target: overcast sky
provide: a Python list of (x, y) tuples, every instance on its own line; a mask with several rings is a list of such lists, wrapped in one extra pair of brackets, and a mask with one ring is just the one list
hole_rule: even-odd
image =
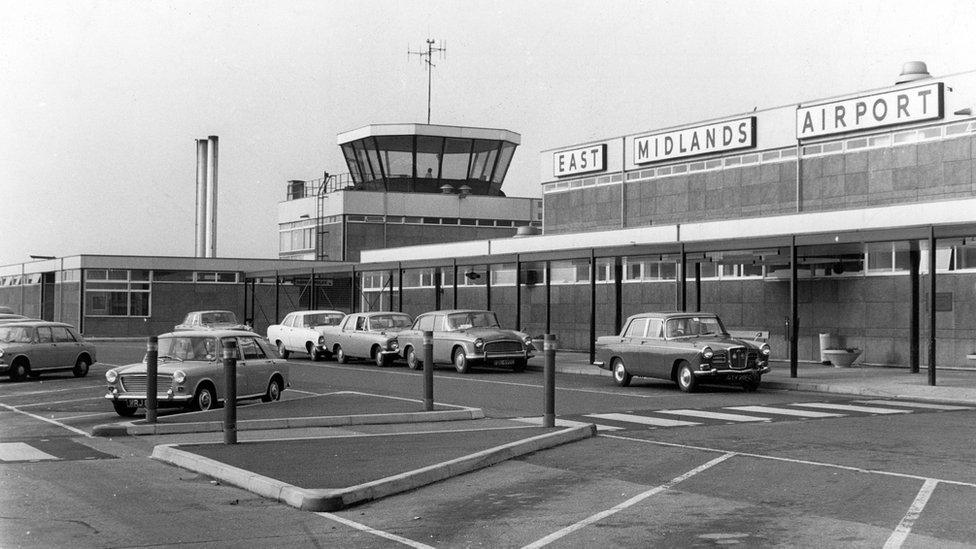
[(538, 154), (546, 149), (893, 84), (905, 61), (924, 60), (935, 77), (976, 69), (976, 2), (887, 0), (874, 2), (656, 1), (327, 2), (105, 1), (0, 1), (0, 266), (28, 261), (28, 254), (64, 256), (80, 254), (194, 255), (195, 138), (220, 136), (217, 254), (222, 257), (277, 257), (277, 203), (285, 198), (285, 181), (347, 171), (336, 144), (337, 133), (373, 123), (425, 122), (427, 77), (419, 58), (406, 52), (423, 48), (428, 37), (447, 45), (446, 59), (435, 58), (432, 123), (504, 128), (523, 136), (503, 189), (510, 196), (541, 196)]

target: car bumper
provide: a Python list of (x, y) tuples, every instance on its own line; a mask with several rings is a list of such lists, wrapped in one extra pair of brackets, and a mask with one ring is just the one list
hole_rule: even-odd
[(0, 373), (8, 373), (12, 365), (4, 363), (0, 363)]
[[(114, 401), (134, 401), (145, 402), (148, 394), (142, 393), (121, 393), (109, 391), (103, 398)], [(192, 400), (192, 395), (178, 394), (169, 391), (165, 393), (157, 393), (157, 402), (161, 404), (170, 402), (175, 403), (185, 403)]]
[(381, 350), (380, 353), (384, 356), (399, 356), (399, 350)]
[(471, 353), (466, 355), (468, 360), (472, 362), (478, 362), (490, 364), (502, 362), (505, 363), (514, 363), (515, 360), (527, 360), (533, 357), (532, 353), (525, 351), (527, 352), (513, 353)]
[(755, 376), (760, 376), (771, 371), (768, 364), (760, 367), (743, 369), (725, 369), (697, 370), (692, 372), (696, 378), (722, 378), (746, 375)]

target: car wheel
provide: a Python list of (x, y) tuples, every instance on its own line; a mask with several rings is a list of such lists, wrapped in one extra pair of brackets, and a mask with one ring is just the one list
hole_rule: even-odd
[(124, 417), (133, 417), (138, 409), (134, 402), (126, 400), (121, 401), (113, 401), (113, 408), (118, 415)]
[(191, 410), (198, 411), (204, 411), (212, 409), (216, 406), (216, 400), (214, 390), (208, 385), (202, 385), (196, 392), (193, 399), (190, 404)]
[(742, 384), (743, 389), (747, 392), (753, 392), (757, 391), (760, 385), (761, 380), (762, 379), (758, 376), (753, 379)]
[(337, 346), (335, 352), (334, 351), (336, 361), (340, 364), (345, 364), (348, 362), (348, 358), (345, 354), (341, 346)]
[(682, 362), (677, 369), (676, 381), (681, 391), (689, 393), (694, 391), (696, 387), (696, 380), (692, 368), (688, 362)]
[(286, 359), (289, 357), (290, 353), (285, 347), (283, 343), (284, 342), (278, 341), (277, 343), (277, 347), (279, 354), (281, 358)]
[(27, 362), (23, 359), (19, 359), (12, 364), (9, 374), (10, 379), (15, 382), (22, 381), (29, 375), (32, 373)]
[(527, 365), (527, 359), (516, 359), (513, 366), (513, 372), (522, 372), (526, 369)]
[(322, 358), (321, 354), (315, 348), (310, 341), (306, 346), (307, 353), (312, 361), (320, 361)]
[(90, 367), (90, 363), (88, 359), (81, 356), (77, 361), (72, 371), (74, 377), (83, 377), (87, 375), (89, 371)]
[(618, 358), (614, 358), (612, 364), (612, 372), (614, 380), (619, 386), (624, 387), (629, 386), (633, 376), (626, 371), (623, 361)]
[(408, 347), (405, 354), (406, 358), (407, 365), (410, 369), (415, 370), (420, 369), (422, 365), (419, 360), (417, 356), (413, 347)]
[(280, 379), (276, 377), (271, 379), (268, 386), (265, 394), (261, 398), (262, 402), (280, 401), (282, 388)]
[(453, 357), (453, 363), (455, 368), (458, 373), (464, 374), (468, 372), (470, 368), (469, 366), (469, 362), (466, 357), (465, 351), (461, 348), (457, 348), (454, 352)]
[(376, 366), (380, 367), (384, 367), (390, 365), (386, 357), (380, 350), (378, 346), (373, 348), (372, 352), (373, 356)]

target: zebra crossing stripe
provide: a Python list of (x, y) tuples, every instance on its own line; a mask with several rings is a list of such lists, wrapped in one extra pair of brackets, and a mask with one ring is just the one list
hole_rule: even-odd
[[(587, 423), (557, 418), (555, 420), (555, 425), (559, 427), (575, 427), (589, 425), (591, 423)], [(544, 418), (540, 416), (541, 417), (531, 417), (513, 418), (514, 421), (536, 425), (542, 425), (544, 422)], [(612, 431), (621, 430), (624, 428), (620, 427), (596, 424), (597, 430), (600, 431)]]
[(607, 413), (605, 414), (590, 414), (586, 416), (595, 418), (654, 426), (659, 427), (670, 427), (691, 426), (702, 425), (699, 423), (693, 422), (651, 417), (620, 413)]
[(782, 408), (763, 406), (736, 406), (734, 407), (725, 407), (728, 409), (747, 412), (766, 413), (778, 415), (792, 416), (810, 418), (844, 417), (844, 414), (793, 409)]
[(975, 408), (968, 406), (944, 405), (927, 403), (886, 400), (856, 400), (855, 402), (874, 405), (885, 405), (899, 407), (905, 407), (923, 409), (950, 411), (971, 410)]
[(838, 410), (878, 414), (898, 414), (911, 413), (912, 410), (874, 407), (815, 402), (813, 403), (795, 403), (791, 405), (795, 406), (812, 407), (812, 408)]
[(59, 460), (58, 457), (48, 454), (22, 442), (13, 442), (11, 443), (0, 443), (0, 461), (29, 461), (52, 460)]
[(767, 422), (772, 418), (736, 414), (732, 414), (700, 410), (678, 409), (676, 410), (658, 410), (654, 413), (660, 413), (726, 421), (739, 422)]

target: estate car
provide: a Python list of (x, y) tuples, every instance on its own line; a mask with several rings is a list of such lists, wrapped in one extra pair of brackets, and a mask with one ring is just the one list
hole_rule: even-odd
[(770, 346), (765, 343), (734, 338), (727, 331), (717, 315), (708, 313), (644, 313), (629, 317), (619, 335), (598, 337), (595, 343), (596, 357), (594, 365), (611, 370), (615, 383), (626, 387), (634, 376), (672, 380), (685, 392), (694, 391), (698, 383), (715, 382), (737, 384), (751, 392), (759, 387), (762, 375), (770, 371), (769, 362)]
[[(257, 397), (266, 402), (279, 400), (284, 389), (289, 386), (289, 371), (287, 362), (279, 358), (267, 341), (250, 331), (232, 330), (200, 330), (175, 332), (159, 335), (158, 342), (157, 382), (157, 401), (159, 407), (182, 407), (188, 410), (209, 410), (225, 398), (225, 378), (221, 354), (224, 342), (235, 339), (237, 346), (237, 399)], [(106, 371), (107, 391), (105, 398), (111, 401), (116, 412), (125, 417), (134, 415), (139, 407), (144, 406), (147, 393), (147, 366), (144, 358), (143, 362)]]
[(516, 371), (524, 370), (534, 348), (530, 336), (522, 332), (501, 328), (494, 312), (486, 310), (443, 310), (424, 313), (416, 318), (411, 328), (398, 334), (401, 354), (411, 369), (420, 369), (424, 360), (423, 335), (425, 331), (433, 331), (433, 362), (452, 364), (459, 373), (467, 373), (472, 365), (481, 365), (509, 367)]

